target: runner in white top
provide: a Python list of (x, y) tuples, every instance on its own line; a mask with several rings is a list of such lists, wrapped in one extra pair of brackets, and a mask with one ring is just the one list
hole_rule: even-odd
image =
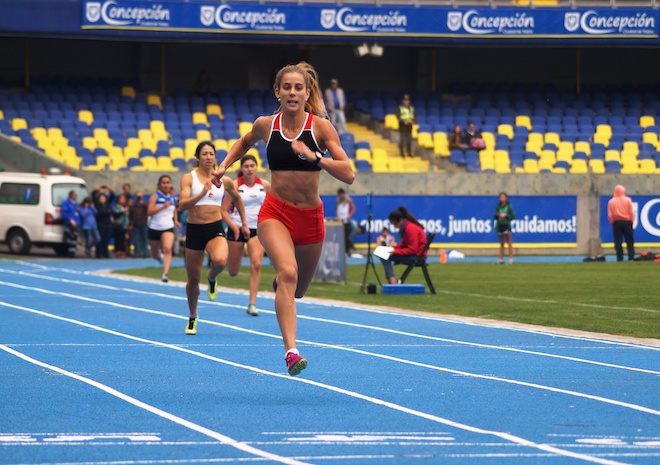
[(258, 311), (256, 305), (256, 300), (261, 277), (261, 264), (264, 253), (264, 249), (257, 236), (257, 218), (260, 209), (270, 188), (270, 183), (256, 176), (257, 166), (256, 158), (251, 155), (244, 155), (241, 160), (241, 167), (237, 181), (238, 191), (243, 201), (247, 223), (250, 232), (247, 236), (240, 233), (243, 222), (236, 207), (229, 198), (225, 197), (222, 210), (223, 218), (228, 226), (227, 236), (229, 251), (228, 268), (230, 276), (236, 276), (240, 271), (245, 246), (247, 242), (247, 251), (250, 261), (249, 296), (249, 303), (246, 313), (258, 317)]
[(152, 257), (163, 264), (163, 269), (162, 282), (168, 282), (168, 275), (172, 259), (172, 250), (174, 239), (174, 228), (178, 226), (178, 221), (176, 213), (176, 204), (174, 196), (170, 193), (171, 185), (171, 178), (167, 175), (161, 175), (158, 181), (158, 190), (150, 197), (147, 210), (147, 214), (151, 217), (148, 228), (148, 236)]
[[(218, 188), (211, 181), (213, 177), (211, 173), (216, 163), (216, 149), (210, 141), (202, 141), (197, 147), (195, 154), (199, 167), (182, 177), (179, 207), (180, 211), (189, 210), (186, 232), (186, 268), (188, 277), (186, 287), (186, 291), (189, 309), (189, 320), (185, 330), (185, 334), (197, 334), (197, 306), (200, 289), (199, 285), (205, 256), (208, 252), (211, 262), (211, 267), (208, 274), (208, 283), (207, 294), (210, 301), (215, 301), (218, 294), (217, 277), (226, 266), (228, 257), (228, 248), (222, 224), (222, 216), (221, 209), (224, 193), (235, 203), (243, 219), (245, 215), (242, 200), (232, 179), (224, 175)], [(243, 230), (244, 234), (249, 235), (247, 224)]]

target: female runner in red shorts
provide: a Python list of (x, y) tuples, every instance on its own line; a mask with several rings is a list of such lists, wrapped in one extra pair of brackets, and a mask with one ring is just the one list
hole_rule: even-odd
[[(306, 62), (281, 68), (275, 79), (274, 92), (280, 104), (277, 114), (257, 118), (251, 130), (232, 146), (227, 156), (214, 173), (215, 183), (219, 183), (227, 168), (242, 157), (255, 144), (261, 140), (267, 144), (268, 165), (271, 171), (271, 189), (259, 213), (258, 236), (276, 272), (276, 287), (275, 308), (285, 348), (285, 359), (289, 374), (295, 376), (307, 367), (307, 360), (300, 355), (296, 347), (296, 306), (294, 298), (303, 297), (313, 278), (321, 255), (324, 237), (323, 205), (318, 192), (321, 168), (342, 182), (352, 184), (355, 176), (335, 129), (328, 119), (316, 71)], [(322, 156), (327, 149), (331, 157)]]

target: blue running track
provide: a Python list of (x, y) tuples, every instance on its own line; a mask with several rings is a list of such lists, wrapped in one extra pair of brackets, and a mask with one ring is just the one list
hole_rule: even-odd
[(562, 335), (547, 331), (481, 324), (443, 317), (415, 315), (305, 299), (299, 301), (298, 345), (310, 365), (299, 377), (288, 377), (271, 295), (259, 296), (260, 317), (254, 318), (244, 313), (248, 302), (246, 292), (221, 292), (218, 303), (207, 302), (204, 288), (200, 300), (200, 319), (197, 336), (184, 336), (187, 313), (184, 286), (98, 273), (98, 269), (154, 265), (148, 260), (0, 260), (0, 464), (144, 465), (151, 464), (326, 464), (330, 465), (447, 464), (660, 464), (660, 347), (616, 339)]

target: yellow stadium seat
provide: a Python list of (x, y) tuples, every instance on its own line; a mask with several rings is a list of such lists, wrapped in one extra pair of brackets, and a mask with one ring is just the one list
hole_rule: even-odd
[(639, 125), (643, 128), (645, 128), (651, 126), (655, 126), (655, 118), (652, 116), (650, 116), (645, 115), (640, 117), (640, 121)]
[(552, 170), (554, 167), (555, 162), (554, 157), (554, 156), (550, 157), (542, 157), (538, 160), (537, 165), (539, 170), (543, 169), (548, 170)]
[(564, 167), (555, 167), (551, 169), (551, 172), (555, 174), (566, 174), (567, 172), (566, 168)]
[(620, 152), (616, 150), (606, 150), (604, 158), (604, 161), (621, 161)]
[(495, 147), (495, 137), (493, 133), (487, 132), (482, 132), (482, 138), (484, 139), (487, 148), (494, 149)]
[(64, 139), (64, 137), (61, 129), (52, 127), (47, 129), (47, 133), (49, 138), (52, 140)]
[(157, 147), (157, 141), (156, 141), (152, 139), (147, 139), (149, 140), (141, 140), (142, 146), (143, 149), (147, 149), (151, 151), (152, 153), (156, 151)]
[(196, 158), (194, 156), (198, 143), (197, 139), (186, 139), (184, 143), (184, 151), (186, 160), (188, 160), (192, 158)]
[(129, 148), (137, 148), (138, 150), (142, 148), (142, 144), (140, 140), (137, 138), (131, 137), (126, 140), (126, 147)]
[(572, 162), (570, 169), (570, 173), (575, 174), (584, 174), (588, 173), (588, 168), (587, 161), (582, 159), (577, 159)]
[(183, 149), (179, 147), (171, 147), (169, 151), (170, 157), (172, 159), (181, 159), (185, 158)]
[(546, 132), (544, 136), (544, 142), (547, 143), (552, 143), (558, 146), (561, 142), (561, 139), (559, 134), (554, 132)]
[(611, 136), (607, 134), (603, 133), (595, 133), (593, 137), (593, 142), (602, 144), (607, 147), (611, 138)]
[(21, 129), (27, 129), (28, 127), (27, 122), (25, 119), (21, 118), (14, 118), (11, 122), (12, 130), (17, 131)]
[(396, 114), (386, 114), (384, 120), (384, 126), (386, 129), (390, 129), (394, 131), (398, 131), (399, 129), (399, 122), (398, 118)]
[(208, 119), (206, 113), (199, 112), (195, 112), (192, 116), (193, 120), (193, 124), (205, 124), (208, 128)]
[(542, 143), (536, 142), (527, 142), (525, 146), (525, 151), (533, 152), (539, 155), (541, 151), (542, 147)]
[(576, 141), (575, 144), (574, 148), (574, 152), (583, 152), (590, 156), (591, 153), (591, 146), (589, 142), (583, 141)]
[(621, 164), (633, 163), (637, 164), (638, 163), (637, 154), (633, 152), (623, 150), (620, 155), (621, 156), (620, 160)]
[(202, 141), (211, 140), (211, 135), (210, 131), (206, 130), (197, 130), (196, 133), (197, 141)]
[(169, 133), (166, 131), (162, 130), (155, 130), (157, 131), (152, 131), (152, 134), (153, 140), (158, 141), (165, 140), (163, 141), (168, 141), (169, 139)]
[(46, 149), (50, 149), (53, 148), (52, 144), (48, 138), (44, 138), (37, 140), (37, 146), (43, 150), (46, 151)]
[(537, 143), (541, 145), (542, 146), (544, 142), (544, 136), (542, 133), (536, 132), (530, 132), (528, 136), (527, 142), (530, 143)]
[(92, 137), (84, 137), (82, 141), (83, 146), (91, 151), (98, 147), (97, 140)]
[(166, 131), (165, 125), (163, 121), (156, 120), (152, 120), (150, 123), (149, 128), (152, 132), (161, 131)]
[(642, 142), (645, 143), (649, 143), (655, 145), (653, 146), (657, 145), (658, 141), (658, 135), (652, 132), (644, 132), (642, 138)]
[(501, 162), (497, 162), (496, 160), (495, 165), (495, 171), (498, 173), (506, 174), (507, 173), (511, 173), (511, 167), (509, 163)]
[(434, 145), (433, 150), (435, 155), (444, 157), (448, 157), (450, 154), (447, 136), (444, 132), (435, 132), (433, 135), (433, 141)]
[(598, 124), (596, 128), (596, 133), (594, 134), (604, 134), (608, 136), (608, 138), (611, 138), (612, 132), (611, 126), (607, 124)]
[(557, 146), (557, 151), (567, 152), (571, 154), (571, 156), (574, 152), (574, 144), (570, 142), (566, 141), (561, 141)]
[(390, 157), (389, 161), (388, 159), (388, 164), (389, 172), (399, 173), (404, 172), (404, 161), (402, 158), (398, 157)]
[(138, 147), (128, 147), (128, 146), (124, 148), (124, 154), (125, 160), (129, 160), (131, 158), (139, 158), (139, 153), (142, 148), (141, 145)]
[(108, 168), (109, 170), (113, 171), (117, 171), (128, 166), (127, 165), (126, 161), (122, 158), (111, 158), (110, 164)]
[(171, 172), (178, 171), (178, 169), (174, 167), (170, 158), (166, 157), (158, 157), (157, 161), (158, 167), (160, 171)]
[(102, 140), (109, 139), (109, 135), (107, 129), (103, 128), (95, 128), (93, 131), (93, 137), (98, 140)]
[(81, 121), (86, 122), (89, 126), (94, 120), (93, 113), (89, 110), (80, 110), (78, 113), (78, 120)]
[(153, 135), (150, 129), (141, 129), (137, 130), (138, 138), (141, 142), (145, 140), (153, 140)]
[(382, 148), (374, 148), (372, 151), (372, 160), (383, 160), (387, 161), (389, 157), (386, 150)]
[(639, 174), (639, 164), (635, 161), (630, 161), (626, 163), (622, 163), (621, 168), (621, 174)]
[(206, 108), (206, 112), (208, 116), (212, 114), (220, 116), (222, 119), (222, 113), (220, 105), (216, 104), (208, 104)]
[(530, 132), (532, 130), (532, 126), (530, 117), (526, 115), (517, 115), (515, 119), (515, 126), (523, 126), (527, 128)]
[(411, 137), (416, 140), (418, 136), (419, 126), (418, 124), (413, 124), (412, 129)]
[(389, 167), (387, 162), (385, 161), (380, 161), (372, 163), (372, 169), (374, 173), (385, 173), (389, 172)]
[(514, 131), (512, 126), (508, 124), (499, 124), (497, 128), (497, 134), (501, 134), (505, 135), (510, 139), (508, 140), (512, 140), (514, 135)]
[(495, 170), (495, 163), (494, 158), (490, 157), (483, 157), (485, 158), (480, 158), (480, 167), (482, 171), (490, 169), (491, 170)]
[(30, 132), (32, 136), (35, 140), (45, 139), (49, 139), (49, 137), (46, 129), (42, 127), (38, 127), (31, 129)]
[(51, 158), (60, 161), (62, 160), (60, 152), (60, 149), (52, 146), (51, 146), (44, 149), (44, 153)]
[(96, 166), (101, 170), (107, 169), (110, 165), (111, 161), (110, 157), (106, 156), (99, 156), (97, 157), (96, 158)]
[(0, 119), (4, 119), (4, 111), (3, 113), (2, 109), (0, 109)]
[(216, 139), (213, 141), (216, 151), (220, 150), (224, 150), (229, 151), (230, 147), (229, 142), (225, 139)]
[(572, 163), (573, 159), (573, 154), (572, 152), (564, 151), (558, 151), (556, 155), (556, 161), (565, 161), (569, 163), (569, 164)]
[(124, 96), (130, 97), (131, 99), (135, 99), (136, 95), (136, 93), (135, 89), (131, 86), (126, 85), (121, 88), (121, 95)]
[(533, 159), (525, 159), (523, 162), (523, 166), (525, 173), (532, 174), (537, 174), (539, 173), (539, 169), (537, 161)]
[(655, 161), (651, 159), (644, 159), (639, 162), (639, 173), (642, 174), (655, 174), (657, 169)]
[(356, 155), (355, 157), (356, 161), (359, 160), (366, 160), (371, 162), (371, 153), (369, 149), (364, 148), (360, 148), (356, 150)]
[(594, 160), (589, 160), (589, 166), (591, 170), (591, 172), (597, 174), (601, 174), (605, 173), (605, 166), (603, 160), (597, 159), (592, 159)]
[(495, 150), (493, 155), (495, 163), (503, 163), (510, 164), (510, 157), (508, 151), (504, 150)]
[(422, 147), (427, 148), (425, 149), (430, 149), (434, 147), (433, 137), (432, 137), (431, 133), (427, 132), (423, 132), (418, 134), (417, 143)]
[(625, 141), (623, 145), (622, 152), (633, 153), (636, 157), (639, 153), (639, 146), (637, 142), (631, 141)]
[(147, 97), (147, 104), (150, 105), (155, 105), (159, 107), (162, 111), (162, 103), (161, 99), (159, 95), (151, 94), (150, 93)]
[(239, 123), (239, 135), (242, 137), (252, 130), (253, 123), (251, 122), (243, 121)]
[(157, 157), (150, 156), (146, 156), (140, 158), (142, 165), (146, 170), (151, 171), (159, 171), (158, 162), (156, 158)]

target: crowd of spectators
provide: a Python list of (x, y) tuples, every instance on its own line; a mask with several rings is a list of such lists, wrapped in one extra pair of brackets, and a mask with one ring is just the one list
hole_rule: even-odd
[(470, 121), (467, 128), (463, 131), (460, 125), (455, 125), (452, 131), (450, 132), (448, 140), (450, 150), (466, 150), (470, 149), (475, 150), (480, 150), (485, 148), (485, 142), (482, 137), (481, 132), (476, 129), (475, 123)]

